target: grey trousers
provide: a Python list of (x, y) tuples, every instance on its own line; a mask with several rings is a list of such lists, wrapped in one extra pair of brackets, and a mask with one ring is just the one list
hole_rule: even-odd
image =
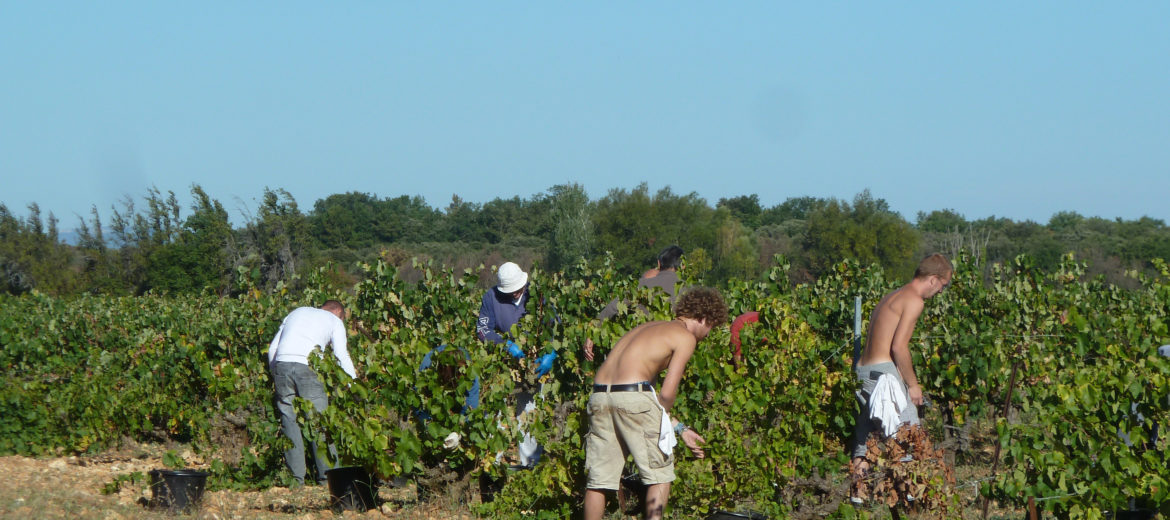
[[(273, 365), (272, 371), (275, 393), (274, 402), (280, 416), (282, 433), (292, 441), (293, 447), (285, 452), (286, 465), (298, 482), (303, 483), (306, 473), (305, 445), (293, 404), (293, 397), (300, 397), (311, 402), (318, 412), (324, 411), (328, 405), (328, 399), (322, 384), (315, 373), (308, 365), (291, 362), (278, 362)], [(332, 467), (330, 461), (323, 460), (318, 453), (315, 443), (310, 442), (308, 446), (316, 467), (316, 480), (325, 481), (325, 472)], [(331, 443), (328, 447), (329, 456), (332, 461), (337, 460), (336, 448)]]
[[(855, 424), (854, 445), (852, 452), (853, 457), (864, 457), (867, 452), (866, 443), (871, 433), (879, 428), (869, 417), (869, 399), (881, 375), (888, 374), (895, 376), (902, 385), (905, 392), (905, 383), (895, 364), (891, 362), (883, 362), (875, 364), (855, 367), (855, 374), (861, 382), (861, 387), (857, 392), (857, 396), (860, 406)], [(901, 421), (914, 425), (919, 423), (917, 407), (913, 403), (909, 403), (906, 409), (902, 410)]]

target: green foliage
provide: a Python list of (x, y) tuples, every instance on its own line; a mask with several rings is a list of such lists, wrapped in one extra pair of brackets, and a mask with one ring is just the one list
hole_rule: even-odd
[(679, 196), (666, 187), (651, 196), (648, 186), (644, 183), (630, 191), (615, 189), (599, 200), (593, 215), (596, 241), (593, 251), (612, 253), (620, 269), (632, 274), (653, 265), (655, 256), (662, 249), (671, 244), (678, 244), (686, 251), (701, 248), (713, 250), (721, 221), (714, 210), (696, 193)]
[[(416, 262), (417, 281), (407, 282), (395, 267), (383, 262), (361, 264), (356, 284), (340, 286), (327, 269), (309, 271), (295, 291), (255, 267), (238, 266), (234, 297), (178, 295), (52, 297), (35, 290), (0, 297), (0, 362), (7, 384), (0, 388), (0, 452), (37, 455), (95, 452), (127, 439), (188, 441), (210, 462), (213, 487), (265, 487), (281, 481), (283, 445), (272, 405), (265, 350), (282, 317), (295, 307), (338, 297), (349, 308), (350, 351), (360, 375), (352, 382), (328, 354), (312, 362), (328, 390), (331, 405), (323, 414), (303, 413), (306, 430), (336, 444), (344, 462), (364, 465), (383, 478), (406, 475), (432, 491), (467, 497), (479, 479), (504, 482), (494, 501), (479, 506), (482, 515), (508, 518), (529, 510), (564, 517), (582, 500), (584, 413), (593, 373), (609, 346), (639, 322), (670, 317), (668, 302), (657, 291), (639, 288), (612, 257), (572, 264), (569, 275), (533, 268), (530, 313), (511, 332), (528, 356), (519, 361), (476, 339), (474, 331), (480, 293), (478, 269), (455, 270)], [(1152, 426), (1170, 424), (1170, 363), (1153, 352), (1170, 338), (1170, 272), (1163, 261), (1152, 260), (1156, 275), (1136, 277), (1131, 291), (1088, 275), (1086, 265), (1066, 255), (1055, 269), (1041, 269), (1027, 256), (985, 267), (960, 254), (953, 285), (928, 303), (911, 345), (919, 378), (953, 427), (999, 412), (1013, 365), (1019, 369), (1013, 411), (997, 424), (1006, 470), (983, 491), (1005, 504), (1021, 506), (1028, 496), (1047, 497), (1043, 509), (1074, 516), (1117, 507), (1131, 497), (1164, 502), (1170, 489), (1170, 473), (1163, 461), (1167, 438), (1150, 443)], [(723, 292), (733, 314), (758, 310), (761, 322), (743, 330), (744, 361), (733, 366), (726, 327), (717, 327), (699, 347), (687, 369), (673, 413), (708, 439), (706, 460), (679, 453), (670, 509), (675, 516), (700, 517), (715, 509), (751, 508), (778, 517), (825, 505), (823, 496), (799, 487), (814, 476), (841, 480), (856, 406), (850, 372), (853, 298), (863, 296), (865, 314), (904, 277), (855, 260), (829, 262), (815, 283), (792, 284), (783, 256), (774, 268), (752, 279), (731, 278)], [(519, 442), (521, 426), (543, 444), (546, 455), (533, 471), (510, 472), (496, 459)], [(536, 409), (520, 422), (512, 414), (515, 392), (537, 391)], [(538, 380), (531, 360), (554, 350), (559, 358), (550, 376)], [(435, 359), (436, 368), (419, 371), (421, 358), (440, 344), (454, 354)], [(614, 298), (623, 302), (614, 318), (596, 325), (592, 317)], [(478, 378), (481, 390), (479, 407), (463, 411), (465, 395)], [(695, 249), (683, 274), (693, 278), (706, 252)], [(590, 337), (598, 346), (597, 361), (584, 360), (580, 347)], [(842, 505), (834, 517), (854, 518), (868, 514)], [(242, 440), (226, 452), (225, 431)], [(1117, 440), (1118, 429), (1133, 439), (1133, 447)], [(455, 447), (444, 444), (453, 431), (462, 438)], [(276, 218), (296, 218), (295, 208), (287, 207)]]
[(106, 495), (114, 494), (119, 492), (123, 486), (128, 484), (137, 485), (146, 482), (146, 475), (138, 471), (118, 475), (113, 479), (103, 485), (101, 492)]
[(951, 209), (930, 211), (929, 213), (919, 212), (917, 216), (917, 227), (919, 231), (928, 232), (952, 232), (964, 229), (968, 226), (968, 222), (962, 215)]
[(581, 259), (588, 257), (593, 239), (594, 224), (591, 218), (592, 206), (583, 187), (576, 184), (554, 186), (549, 190), (552, 207), (552, 234), (549, 243), (549, 267), (555, 270), (565, 270)]
[(815, 276), (827, 272), (832, 264), (843, 258), (856, 260), (864, 264), (876, 263), (901, 276), (913, 272), (918, 243), (917, 233), (910, 224), (888, 208), (888, 204), (883, 199), (874, 199), (867, 190), (855, 197), (852, 204), (842, 201), (833, 200), (809, 213), (808, 228), (805, 238), (805, 246), (809, 267)]

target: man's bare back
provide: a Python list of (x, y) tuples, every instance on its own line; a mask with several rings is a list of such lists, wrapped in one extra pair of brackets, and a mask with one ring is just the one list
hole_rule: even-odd
[[(673, 418), (667, 423), (667, 415), (678, 395), (678, 388), (687, 363), (694, 353), (697, 343), (708, 335), (712, 328), (727, 321), (727, 306), (715, 289), (699, 288), (684, 294), (675, 307), (676, 320), (644, 323), (626, 333), (612, 349), (596, 373), (587, 416), (591, 433), (586, 438), (586, 465), (588, 476), (585, 493), (585, 519), (600, 520), (605, 512), (605, 489), (616, 489), (626, 457), (633, 456), (647, 486), (644, 498), (646, 519), (661, 519), (669, 495), (670, 483), (674, 480), (673, 461), (669, 446), (651, 446), (649, 451), (631, 450), (630, 446), (644, 446), (643, 442), (631, 443), (621, 439), (641, 439), (657, 437), (663, 442), (670, 426), (697, 458), (705, 456), (701, 446), (705, 441), (698, 433)], [(653, 389), (641, 385), (619, 388), (613, 386), (655, 380), (664, 369), (667, 373), (656, 396), (663, 412), (660, 416), (655, 409), (647, 412), (645, 407)], [(664, 452), (668, 460), (652, 462), (655, 458), (661, 459)], [(631, 392), (637, 392), (631, 400)]]
[(883, 297), (871, 314), (871, 319), (865, 348), (858, 362), (861, 367), (886, 362), (893, 362), (907, 387), (911, 401), (916, 405), (922, 405), (922, 390), (918, 383), (912, 363), (912, 358), (909, 348), (909, 343), (918, 320), (924, 308), (925, 300), (941, 292), (951, 281), (951, 272), (944, 276), (932, 275), (915, 278), (905, 285)]
[(595, 384), (622, 384), (656, 380), (661, 371), (670, 369), (663, 383), (660, 399), (668, 409), (673, 403), (682, 374), (682, 369), (693, 353), (698, 339), (683, 320), (649, 322), (638, 326), (623, 336), (608, 355), (594, 377)]
[(865, 348), (859, 361), (860, 366), (894, 361), (891, 350), (900, 331), (907, 335), (907, 341), (924, 306), (924, 300), (912, 291), (907, 291), (907, 285), (886, 295), (873, 310)]

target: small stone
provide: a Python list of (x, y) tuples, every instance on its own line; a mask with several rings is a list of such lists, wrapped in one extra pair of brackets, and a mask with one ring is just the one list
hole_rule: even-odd
[(60, 459), (56, 459), (49, 463), (49, 467), (53, 469), (58, 469), (58, 470), (66, 468), (67, 464), (64, 460)]

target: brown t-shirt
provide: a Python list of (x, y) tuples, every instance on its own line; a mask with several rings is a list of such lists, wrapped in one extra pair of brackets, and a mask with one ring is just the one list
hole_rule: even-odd
[[(655, 277), (641, 278), (638, 283), (639, 287), (657, 288), (667, 295), (672, 306), (677, 296), (677, 285), (680, 280), (676, 271), (672, 270), (662, 270)], [(601, 320), (607, 320), (616, 315), (618, 300), (614, 299), (601, 312), (598, 316)]]

